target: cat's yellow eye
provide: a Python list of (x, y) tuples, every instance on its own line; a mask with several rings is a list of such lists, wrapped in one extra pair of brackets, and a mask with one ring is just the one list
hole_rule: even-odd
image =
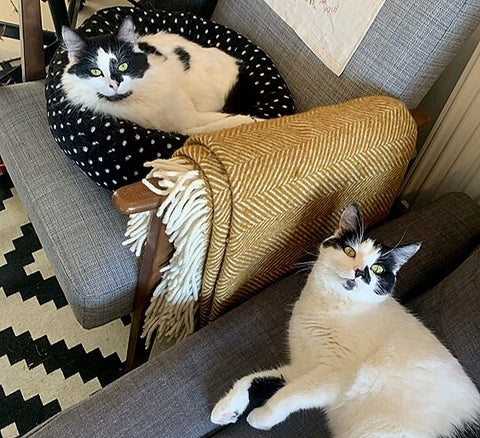
[(373, 264), (371, 267), (372, 272), (379, 275), (383, 273), (384, 271), (384, 267), (378, 264)]
[(121, 72), (122, 72), (126, 71), (128, 67), (128, 63), (125, 62), (123, 63), (118, 66), (118, 70)]
[(351, 258), (354, 258), (356, 255), (356, 251), (350, 246), (346, 246), (343, 250), (346, 255)]
[(96, 77), (101, 76), (103, 75), (102, 71), (100, 69), (96, 68), (92, 68), (91, 70), (90, 68), (90, 73), (91, 75)]

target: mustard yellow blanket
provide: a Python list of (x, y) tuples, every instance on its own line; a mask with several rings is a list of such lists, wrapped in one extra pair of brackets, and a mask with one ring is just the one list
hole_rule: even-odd
[[(196, 328), (213, 320), (293, 268), (306, 251), (319, 243), (334, 228), (342, 209), (350, 202), (356, 202), (361, 208), (367, 225), (373, 225), (385, 218), (395, 198), (409, 161), (415, 150), (416, 126), (406, 107), (393, 98), (375, 96), (353, 100), (343, 104), (318, 108), (304, 113), (190, 138), (171, 160), (158, 160), (148, 163), (153, 168), (149, 175), (162, 178), (158, 188), (146, 183), (152, 190), (170, 196), (157, 214), (162, 215), (175, 247), (175, 255), (164, 270), (162, 282), (155, 292), (147, 317), (145, 333), (149, 339), (156, 330), (158, 336), (182, 339)], [(131, 234), (135, 250), (139, 251), (143, 241), (138, 232), (140, 222), (145, 232), (148, 214), (130, 219), (135, 225)]]

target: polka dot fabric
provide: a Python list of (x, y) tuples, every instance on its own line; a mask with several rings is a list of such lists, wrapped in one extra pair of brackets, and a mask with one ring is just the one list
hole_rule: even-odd
[[(66, 98), (60, 82), (61, 76), (68, 62), (67, 53), (63, 48), (58, 48), (50, 64), (46, 81), (47, 114), (51, 130), (56, 141), (67, 155), (91, 178), (98, 184), (110, 190), (114, 190), (124, 185), (141, 180), (147, 172), (144, 166), (144, 162), (158, 158), (168, 159), (184, 142), (187, 136), (144, 128), (128, 121), (96, 114), (84, 108), (72, 106)], [(83, 23), (77, 31), (85, 37), (97, 35), (115, 33), (126, 14), (132, 16), (138, 34), (156, 33), (160, 31), (166, 31), (179, 34), (205, 47), (216, 47), (243, 61), (242, 71), (239, 80), (257, 95), (258, 99), (249, 111), (250, 115), (262, 118), (272, 118), (292, 114), (294, 110), (294, 104), (287, 87), (270, 58), (246, 38), (223, 26), (189, 14), (158, 11), (147, 11), (135, 8), (116, 7), (98, 11)], [(234, 101), (229, 110), (235, 107)]]

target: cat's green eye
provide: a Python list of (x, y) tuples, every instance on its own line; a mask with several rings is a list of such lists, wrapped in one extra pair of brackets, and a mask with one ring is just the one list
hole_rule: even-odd
[(373, 264), (371, 267), (372, 272), (373, 272), (378, 275), (382, 274), (384, 271), (384, 267), (378, 264)]
[(346, 255), (351, 258), (354, 258), (356, 255), (356, 251), (350, 246), (346, 246), (343, 250)]
[(95, 77), (98, 77), (103, 75), (102, 71), (100, 69), (96, 68), (92, 68), (91, 70), (90, 68), (90, 74)]
[(118, 66), (118, 70), (121, 72), (122, 72), (126, 71), (128, 67), (128, 63), (125, 62), (123, 63)]

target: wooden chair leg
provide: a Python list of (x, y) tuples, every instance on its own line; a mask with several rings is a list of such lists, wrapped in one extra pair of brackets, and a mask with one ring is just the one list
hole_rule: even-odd
[(155, 287), (161, 279), (160, 268), (168, 262), (173, 251), (173, 246), (169, 241), (165, 231), (165, 226), (160, 219), (154, 213), (151, 218), (149, 233), (142, 257), (139, 274), (139, 278), (135, 297), (133, 314), (125, 368), (125, 373), (130, 371), (148, 360), (149, 351), (145, 350), (145, 342), (141, 337), (142, 330), (145, 317), (145, 313), (148, 307)]

